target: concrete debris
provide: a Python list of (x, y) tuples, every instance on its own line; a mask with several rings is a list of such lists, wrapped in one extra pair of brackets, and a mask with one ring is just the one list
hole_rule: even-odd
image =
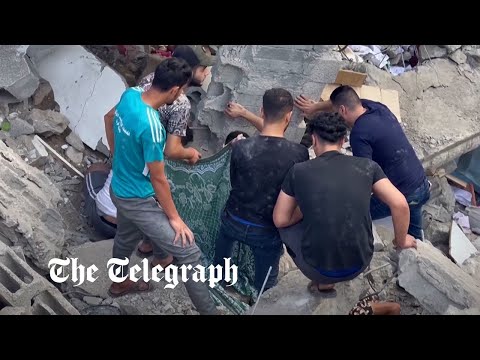
[[(310, 280), (303, 275), (299, 269), (290, 272), (279, 281), (277, 285), (263, 294), (258, 304), (254, 314), (261, 315), (346, 315), (360, 299), (374, 291), (363, 274), (351, 281), (335, 284), (336, 294), (331, 296), (312, 294), (307, 289)], [(395, 286), (392, 276), (392, 267), (389, 265), (371, 273), (377, 292), (385, 286), (385, 290), (379, 295), (383, 300), (401, 303), (402, 314), (422, 314), (426, 313), (415, 299), (402, 290)], [(375, 252), (369, 269), (376, 269), (390, 262), (383, 252)]]
[(445, 314), (451, 308), (461, 310), (480, 307), (480, 287), (477, 281), (452, 262), (437, 249), (431, 245), (426, 243), (418, 242), (417, 250), (411, 249), (404, 250), (400, 253), (399, 268), (399, 282), (402, 287), (411, 294), (429, 311), (434, 314)]
[(437, 247), (441, 245), (445, 246), (448, 245), (449, 239), (450, 228), (451, 224), (449, 223), (444, 223), (436, 220), (432, 220), (426, 227), (424, 224), (424, 233), (425, 239), (427, 239), (433, 244)]
[(294, 262), (286, 250), (285, 246), (284, 249), (284, 253), (280, 259), (279, 266), (279, 272), (278, 279), (279, 279), (287, 274), (291, 271), (292, 271), (298, 268), (297, 267)]
[(25, 100), (32, 96), (39, 85), (39, 80), (32, 69), (32, 65), (29, 59), (25, 56), (28, 46), (29, 45), (2, 45), (0, 48), (0, 90), (3, 89), (12, 97), (6, 97), (1, 101), (16, 102)]
[(372, 224), (372, 230), (374, 238), (374, 251), (383, 251), (385, 247), (385, 244), (382, 239), (379, 235), (374, 224)]
[[(368, 84), (399, 91), (402, 121), (406, 125), (405, 130), (406, 134), (416, 151), (425, 168), (436, 169), (456, 159), (465, 153), (477, 148), (480, 144), (480, 122), (478, 122), (478, 105), (480, 90), (480, 78), (476, 72), (471, 72), (472, 81), (465, 80), (466, 69), (472, 70), (470, 65), (465, 64), (465, 71), (459, 74), (459, 67), (453, 62), (447, 59), (433, 59), (427, 66), (419, 65), (415, 71), (411, 71), (393, 78), (386, 72), (367, 64)], [(430, 143), (432, 139), (436, 139), (436, 145), (432, 147)]]
[(45, 110), (33, 109), (29, 115), (29, 119), (33, 124), (34, 129), (37, 134), (42, 134), (47, 137), (56, 134), (62, 134), (68, 126), (69, 122), (65, 116), (60, 113), (50, 110)]
[(77, 150), (73, 147), (68, 147), (66, 151), (65, 152), (66, 156), (72, 161), (72, 163), (77, 165), (81, 163), (83, 159), (83, 153)]
[(85, 148), (83, 143), (81, 139), (73, 132), (71, 132), (65, 139), (68, 144), (69, 144), (78, 151), (82, 152), (85, 151)]
[(108, 147), (103, 121), (100, 120), (106, 113), (117, 104), (127, 85), (122, 77), (80, 45), (29, 45), (28, 53), (41, 77), (45, 79), (50, 83), (55, 95), (55, 100), (59, 104), (61, 113), (69, 119), (69, 127), (81, 138), (84, 143), (92, 149), (96, 149), (99, 141)]
[(450, 244), (450, 255), (454, 260), (457, 264), (461, 265), (469, 258), (473, 255), (477, 253), (477, 249), (475, 247), (465, 235), (459, 225), (453, 220), (451, 227), (450, 236), (449, 246)]
[(26, 121), (18, 117), (16, 117), (11, 120), (10, 121), (11, 127), (9, 133), (12, 138), (17, 138), (18, 136), (25, 135), (33, 134), (35, 130), (33, 126)]
[(428, 203), (423, 206), (423, 215), (425, 220), (425, 224), (427, 225), (433, 220), (435, 220), (444, 223), (450, 223), (452, 219), (452, 215), (443, 206), (439, 205), (435, 205), (431, 203)]
[(0, 310), (0, 315), (31, 315), (31, 310), (30, 308), (22, 307), (18, 307), (8, 306)]
[(101, 298), (89, 296), (84, 296), (83, 299), (84, 302), (89, 305), (100, 305), (103, 301), (103, 299)]
[(453, 214), (455, 206), (455, 195), (446, 177), (436, 177), (436, 176), (429, 179), (432, 184), (430, 191), (430, 199), (428, 203), (430, 205), (438, 205), (444, 207), (449, 214)]
[(0, 171), (2, 175), (0, 179), (0, 240), (9, 246), (14, 245), (21, 246), (27, 258), (42, 270), (47, 270), (49, 260), (59, 255), (64, 244), (64, 228), (62, 218), (56, 207), (61, 200), (59, 192), (43, 172), (28, 165), (16, 154), (2, 142), (0, 142)]
[[(256, 130), (243, 119), (229, 119), (223, 113), (229, 101), (238, 102), (254, 113), (259, 113), (263, 94), (268, 89), (274, 87), (284, 87), (290, 90), (293, 96), (301, 94), (318, 99), (324, 85), (335, 80), (338, 70), (345, 65), (342, 61), (338, 52), (332, 51), (333, 46), (319, 46), (307, 45), (297, 46), (275, 45), (271, 46), (257, 45), (247, 45), (235, 46), (223, 45), (218, 52), (219, 60), (212, 70), (212, 79), (205, 99), (199, 103), (197, 117), (200, 124), (208, 126), (218, 139), (216, 144), (209, 144), (214, 150), (219, 150), (227, 134), (235, 130), (241, 130), (253, 135)], [(295, 108), (291, 124), (285, 133), (287, 138), (299, 143), (305, 132), (305, 124), (300, 112)]]
[(50, 110), (59, 111), (59, 105), (56, 103), (53, 90), (49, 82), (44, 79), (40, 79), (39, 86), (35, 92), (32, 97), (32, 102), (34, 107), (41, 110)]
[(426, 60), (445, 57), (447, 54), (447, 49), (436, 45), (421, 45), (419, 49), (420, 56), (422, 60)]
[(466, 208), (466, 209), (469, 219), (470, 228), (474, 233), (479, 234), (480, 234), (480, 207), (476, 207), (470, 206)]
[(443, 45), (443, 47), (447, 49), (447, 51), (449, 54), (454, 52), (462, 47), (462, 45)]
[(34, 146), (35, 156), (30, 158), (31, 161), (28, 163), (32, 166), (39, 168), (43, 166), (47, 163), (48, 159), (48, 153), (46, 149), (43, 144), (38, 141), (38, 138), (34, 137), (33, 137), (31, 141), (33, 146)]
[(480, 238), (479, 236), (476, 240), (472, 241), (472, 243), (476, 248), (479, 252), (480, 250)]
[[(70, 304), (54, 286), (36, 272), (12, 250), (7, 246), (0, 242), (0, 308), (5, 306), (16, 307), (25, 307), (24, 312), (30, 312), (35, 315), (47, 314), (58, 315), (79, 315), (78, 311)], [(20, 311), (11, 309), (4, 312), (10, 313)]]
[[(165, 289), (165, 282), (152, 283), (153, 290), (142, 294), (129, 294), (115, 299), (125, 313), (130, 314), (155, 314), (159, 315), (168, 313), (181, 314), (192, 314), (196, 312), (182, 283), (173, 289)], [(108, 291), (111, 281), (108, 277), (107, 261), (112, 257), (113, 239), (95, 242), (89, 242), (81, 245), (68, 248), (68, 257), (74, 258), (78, 258), (78, 263), (87, 267), (95, 264), (99, 269), (97, 273), (98, 277), (96, 281), (92, 283), (87, 281), (78, 286), (74, 287), (70, 278), (67, 282), (66, 292), (78, 292), (82, 294), (88, 294), (95, 297), (109, 298)], [(131, 258), (130, 265), (141, 264), (142, 259), (133, 254)]]
[(448, 56), (448, 57), (456, 63), (460, 65), (460, 64), (464, 64), (467, 60), (467, 56), (460, 50), (457, 50)]

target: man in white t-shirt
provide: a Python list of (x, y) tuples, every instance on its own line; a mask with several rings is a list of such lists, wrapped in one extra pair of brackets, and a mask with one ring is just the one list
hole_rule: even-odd
[(101, 163), (95, 163), (88, 168), (85, 178), (84, 194), (85, 200), (85, 214), (88, 220), (88, 224), (94, 228), (97, 232), (107, 238), (114, 238), (116, 231), (116, 218), (117, 214), (116, 209), (109, 195), (109, 189), (113, 172), (107, 164)]

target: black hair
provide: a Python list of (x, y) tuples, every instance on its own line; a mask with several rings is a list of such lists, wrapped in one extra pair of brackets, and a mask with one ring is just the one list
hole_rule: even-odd
[(338, 107), (342, 105), (351, 110), (357, 106), (361, 104), (360, 98), (353, 88), (349, 86), (345, 85), (337, 88), (332, 92), (330, 96), (330, 100), (335, 107)]
[(171, 89), (176, 86), (182, 87), (190, 82), (192, 78), (192, 70), (189, 64), (185, 60), (178, 58), (169, 58), (164, 60), (157, 66), (152, 83), (152, 87), (163, 92), (167, 91)]
[(290, 92), (284, 89), (280, 88), (273, 88), (265, 92), (263, 98), (263, 110), (266, 122), (275, 122), (280, 120), (289, 112), (293, 111), (293, 98)]
[(316, 134), (319, 139), (329, 143), (334, 144), (338, 142), (343, 138), (344, 138), (347, 132), (347, 127), (345, 123), (341, 117), (338, 113), (320, 113), (310, 120), (307, 126), (307, 130), (310, 135)]
[(246, 133), (242, 131), (232, 131), (234, 132), (230, 132), (227, 136), (224, 145), (226, 145), (236, 138), (238, 136), (241, 134), (246, 138), (249, 138), (249, 135)]

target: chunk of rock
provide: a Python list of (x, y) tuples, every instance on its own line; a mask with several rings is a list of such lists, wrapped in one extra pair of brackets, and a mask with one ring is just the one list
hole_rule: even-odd
[(67, 143), (71, 145), (72, 147), (81, 152), (83, 152), (85, 149), (84, 145), (82, 141), (78, 136), (77, 134), (76, 134), (72, 131), (65, 139)]
[(29, 118), (32, 123), (36, 133), (38, 134), (42, 134), (46, 136), (50, 136), (54, 134), (62, 134), (68, 126), (69, 122), (65, 116), (60, 113), (50, 110), (32, 109), (29, 115)]
[(417, 242), (417, 249), (406, 249), (401, 252), (399, 258), (399, 284), (419, 301), (422, 306), (433, 314), (445, 314), (450, 311), (455, 310), (463, 310), (473, 308), (480, 308), (480, 285), (477, 281), (449, 259), (439, 250), (427, 243)]
[(72, 147), (69, 147), (66, 151), (65, 153), (68, 158), (75, 164), (79, 164), (82, 162), (83, 158), (83, 153), (79, 151)]

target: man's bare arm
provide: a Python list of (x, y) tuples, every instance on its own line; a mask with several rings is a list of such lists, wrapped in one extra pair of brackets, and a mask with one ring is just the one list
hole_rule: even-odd
[(188, 163), (194, 164), (201, 158), (201, 154), (195, 149), (190, 147), (188, 148), (183, 147), (183, 145), (181, 141), (181, 137), (176, 135), (168, 134), (164, 153), (166, 157), (170, 159), (181, 160), (186, 160), (190, 162)]
[(416, 241), (412, 236), (407, 235), (410, 219), (410, 210), (404, 195), (386, 178), (382, 178), (373, 185), (373, 192), (376, 197), (389, 206), (392, 215), (395, 237), (394, 242), (401, 248), (405, 248), (416, 247)]
[(260, 133), (263, 129), (264, 121), (262, 117), (258, 116), (246, 109), (242, 105), (232, 102), (230, 102), (227, 106), (225, 113), (229, 116), (233, 118), (242, 117), (252, 124)]
[(115, 108), (114, 106), (104, 117), (105, 128), (107, 140), (109, 147), (111, 156), (114, 152), (114, 138), (113, 125), (113, 121), (115, 113)]
[(330, 100), (325, 101), (319, 100), (321, 101), (316, 102), (300, 94), (295, 100), (295, 104), (304, 114), (308, 118), (312, 118), (316, 113), (321, 112), (333, 112), (334, 110), (333, 105)]
[(274, 209), (273, 216), (274, 223), (277, 228), (281, 228), (288, 227), (297, 223), (304, 217), (297, 203), (295, 198), (286, 194), (285, 192), (281, 191), (277, 200), (276, 205)]

